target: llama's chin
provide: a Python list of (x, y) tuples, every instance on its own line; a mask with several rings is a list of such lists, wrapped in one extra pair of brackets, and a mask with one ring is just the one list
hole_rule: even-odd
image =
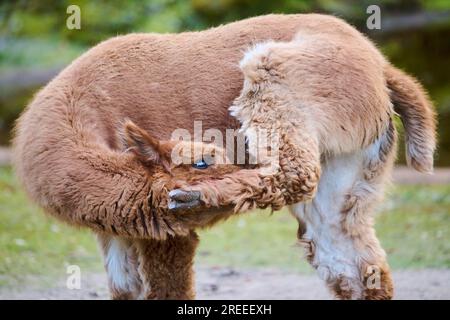
[(171, 200), (168, 204), (168, 208), (170, 211), (187, 210), (191, 210), (197, 208), (201, 206), (201, 202), (198, 200), (196, 200), (188, 202), (180, 202)]

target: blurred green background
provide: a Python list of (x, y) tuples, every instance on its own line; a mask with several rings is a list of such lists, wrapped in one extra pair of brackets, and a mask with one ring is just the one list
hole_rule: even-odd
[[(383, 1), (285, 0), (274, 1), (228, 0), (199, 0), (59, 1), (41, 0), (37, 1), (1, 1), (0, 6), (0, 146), (7, 146), (10, 140), (13, 123), (35, 91), (47, 82), (72, 60), (93, 45), (112, 36), (133, 32), (180, 32), (186, 30), (199, 30), (231, 21), (268, 13), (286, 13), (319, 12), (333, 14), (344, 18), (372, 38), (395, 65), (416, 76), (429, 91), (439, 113), (439, 151), (435, 159), (438, 166), (450, 166), (450, 0), (387, 0)], [(60, 264), (76, 264), (94, 269), (101, 269), (101, 261), (91, 234), (87, 231), (75, 230), (39, 213), (40, 209), (27, 201), (9, 167), (0, 165), (0, 286), (22, 281), (24, 275), (56, 273), (64, 277), (65, 270)], [(377, 230), (394, 268), (450, 268), (450, 185), (420, 186), (408, 185), (391, 188), (387, 200), (382, 205), (377, 222)], [(309, 270), (305, 263), (299, 264), (301, 254), (295, 247), (296, 223), (285, 213), (277, 213), (269, 217), (268, 212), (239, 217), (201, 233), (202, 240), (197, 259), (202, 264), (240, 266), (271, 266)], [(376, 3), (381, 7), (382, 30), (367, 30), (366, 25), (366, 7)], [(76, 3), (81, 9), (81, 30), (66, 29), (67, 7)]]
[[(247, 17), (269, 13), (288, 13), (317, 12), (333, 14), (342, 17), (372, 38), (395, 65), (416, 76), (428, 90), (439, 112), (439, 129), (440, 143), (436, 161), (437, 166), (450, 166), (450, 54), (450, 0), (393, 0), (375, 1), (295, 0), (263, 1), (241, 0), (143, 0), (115, 1), (61, 0), (17, 1), (2, 1), (0, 5), (0, 145), (8, 145), (14, 121), (34, 92), (83, 51), (101, 41), (116, 35), (132, 32), (179, 32), (187, 30), (199, 30)], [(381, 8), (382, 30), (368, 30), (366, 26), (367, 6), (377, 4)], [(81, 8), (81, 30), (70, 30), (66, 27), (67, 7), (73, 3)], [(401, 152), (400, 161), (404, 158)]]

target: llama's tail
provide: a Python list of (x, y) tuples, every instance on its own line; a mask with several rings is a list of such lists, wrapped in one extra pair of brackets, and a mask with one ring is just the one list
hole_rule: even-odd
[(406, 157), (408, 165), (412, 166), (418, 171), (430, 173), (433, 171), (433, 156), (436, 145), (436, 127), (435, 112), (431, 101), (421, 84), (414, 78), (389, 64), (385, 70), (385, 74), (387, 85), (390, 90), (390, 96), (391, 100), (394, 105), (394, 110), (400, 115), (405, 131)]

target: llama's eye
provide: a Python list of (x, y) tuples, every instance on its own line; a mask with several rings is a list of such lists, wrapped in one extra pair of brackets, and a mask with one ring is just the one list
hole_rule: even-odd
[(199, 161), (193, 164), (192, 166), (197, 169), (204, 169), (208, 168), (208, 164), (203, 160), (200, 160), (202, 161)]

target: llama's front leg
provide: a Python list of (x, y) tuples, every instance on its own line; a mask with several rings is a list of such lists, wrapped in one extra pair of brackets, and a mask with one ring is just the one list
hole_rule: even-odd
[(139, 254), (139, 272), (144, 285), (144, 299), (195, 299), (195, 289), (193, 265), (194, 261), (195, 253), (199, 241), (196, 233), (192, 231), (188, 236), (170, 236), (165, 240), (141, 239), (135, 241), (136, 246)]
[(107, 234), (97, 234), (97, 238), (104, 258), (104, 263), (107, 274), (111, 298), (115, 300), (123, 300), (136, 299), (140, 296), (142, 284), (137, 270), (138, 266), (137, 252), (131, 240), (124, 238)]
[(243, 169), (211, 179), (197, 181), (191, 185), (180, 181), (177, 189), (172, 190), (169, 194), (170, 200), (169, 209), (202, 207), (207, 208), (213, 207), (234, 208), (234, 212), (242, 212), (257, 208), (265, 208), (270, 207), (274, 210), (278, 210), (287, 205), (303, 201), (307, 201), (314, 197), (316, 192), (321, 170), (319, 150), (314, 138), (306, 134), (291, 133), (287, 129), (273, 150), (278, 149), (270, 157), (259, 149), (255, 150), (255, 158), (261, 161), (257, 169)]

